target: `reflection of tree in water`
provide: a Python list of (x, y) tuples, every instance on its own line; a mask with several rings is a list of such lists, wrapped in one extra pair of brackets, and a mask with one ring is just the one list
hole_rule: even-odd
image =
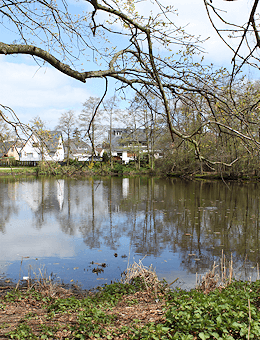
[(33, 225), (36, 229), (40, 230), (44, 225), (48, 219), (52, 217), (52, 215), (57, 213), (60, 209), (59, 203), (57, 195), (57, 180), (51, 179), (42, 178), (33, 185), (37, 186), (37, 190), (38, 194), (37, 198), (36, 207), (33, 208), (34, 216)]
[(106, 207), (107, 202), (103, 203), (102, 190), (102, 185), (97, 185), (98, 183), (92, 178), (87, 179), (89, 180), (79, 181), (67, 180), (65, 184), (64, 193), (64, 203), (62, 211), (58, 215), (58, 219), (62, 231), (71, 235), (75, 235), (78, 231), (83, 238), (87, 246), (91, 248), (99, 248), (101, 244), (100, 237), (102, 236), (101, 225), (105, 215), (104, 203)]
[[(130, 179), (130, 199), (120, 205), (121, 211), (131, 212), (131, 223), (129, 223), (129, 233), (136, 252), (143, 254), (152, 254), (157, 255), (168, 246), (174, 253), (179, 253), (182, 260), (182, 267), (189, 272), (200, 272), (211, 267), (214, 261), (220, 257), (223, 249), (226, 254), (233, 253), (233, 262), (240, 266), (246, 258), (252, 263), (259, 262), (259, 209), (258, 186), (250, 185), (240, 186), (236, 184), (230, 184), (229, 188), (220, 182), (209, 183), (197, 182), (186, 182), (175, 180), (164, 180), (148, 179), (140, 185), (140, 179)], [(141, 212), (145, 212), (143, 216), (135, 221), (136, 217)], [(150, 219), (147, 224), (148, 215)]]
[(129, 226), (130, 228), (128, 235), (132, 238), (132, 246), (135, 250), (135, 253), (142, 255), (152, 255), (159, 256), (163, 252), (165, 248), (165, 244), (168, 243), (168, 232), (167, 228), (164, 228), (163, 221), (161, 221), (158, 213), (145, 214), (147, 215), (145, 217), (133, 218), (132, 225)]
[[(260, 215), (259, 208), (260, 202), (258, 194), (260, 185), (246, 184), (248, 185), (231, 184), (227, 186), (221, 182), (187, 182), (173, 179), (139, 178), (130, 178), (123, 183), (121, 178), (104, 178), (101, 182), (91, 178), (83, 180), (72, 180), (68, 179), (64, 181), (63, 203), (58, 199), (55, 179), (29, 183), (28, 192), (30, 186), (40, 193), (33, 201), (29, 202), (30, 192), (26, 197), (34, 214), (34, 223), (38, 228), (44, 226), (46, 220), (55, 218), (63, 232), (69, 235), (75, 235), (80, 234), (88, 248), (97, 248), (105, 246), (115, 250), (120, 246), (120, 237), (128, 238), (133, 250), (140, 255), (150, 255), (159, 256), (166, 249), (179, 254), (182, 267), (187, 271), (193, 273), (203, 271), (211, 267), (214, 261), (221, 257), (222, 249), (228, 257), (232, 251), (234, 263), (241, 264), (246, 258), (252, 265), (260, 261), (259, 226)], [(0, 218), (0, 223), (4, 223), (15, 210), (15, 200), (5, 199), (7, 188), (3, 185), (0, 198), (0, 208), (3, 213)]]
[(101, 248), (102, 244), (102, 242), (100, 240), (102, 233), (98, 232), (91, 232), (93, 233), (88, 233), (87, 237), (84, 238), (84, 242), (88, 247), (89, 249), (100, 248)]
[[(195, 195), (201, 199), (190, 199), (185, 191), (182, 193), (183, 211), (183, 218), (188, 211), (189, 213), (189, 222), (185, 223), (185, 217), (183, 221), (181, 234), (174, 232), (171, 235), (177, 244), (176, 250), (181, 254), (183, 267), (189, 271), (194, 272), (204, 270), (212, 265), (213, 261), (220, 257), (223, 249), (224, 253), (228, 254), (233, 253), (233, 260), (237, 265), (241, 265), (246, 257), (254, 263), (259, 261), (259, 224), (254, 224), (253, 219), (249, 220), (247, 216), (254, 215), (259, 217), (259, 201), (256, 189), (252, 192), (250, 185), (241, 187), (232, 184), (229, 189), (221, 183), (195, 183), (193, 190), (199, 193)], [(189, 257), (193, 252), (200, 261), (195, 262), (194, 257)], [(200, 194), (198, 188), (199, 184), (201, 188)], [(192, 235), (187, 237), (186, 233)], [(252, 254), (252, 249), (256, 250)], [(181, 210), (180, 204), (178, 209)]]
[[(16, 203), (16, 184), (14, 180), (6, 180), (5, 178), (5, 181), (0, 183), (0, 231), (1, 233), (5, 233), (6, 222), (7, 223), (8, 223), (12, 215), (17, 215), (19, 211), (18, 206)], [(8, 185), (6, 185), (6, 182), (8, 182)]]
[(165, 248), (165, 241), (168, 240), (168, 230), (164, 226), (162, 215), (162, 211), (154, 209), (154, 203), (155, 192), (159, 193), (160, 188), (157, 186), (153, 186), (154, 182), (149, 179), (137, 178), (131, 178), (129, 185), (129, 200), (127, 201), (123, 200), (120, 205), (120, 210), (128, 213), (128, 223), (127, 234), (131, 240), (131, 244), (137, 254), (143, 255), (152, 255), (159, 256)]

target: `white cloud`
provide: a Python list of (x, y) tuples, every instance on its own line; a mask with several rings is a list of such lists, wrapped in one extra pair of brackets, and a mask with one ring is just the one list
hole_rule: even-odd
[(61, 113), (69, 109), (81, 111), (82, 103), (91, 95), (93, 95), (93, 88), (87, 84), (83, 84), (73, 79), (50, 67), (39, 68), (37, 65), (27, 65), (24, 59), (22, 63), (12, 62), (6, 57), (0, 57), (0, 72), (1, 76), (0, 89), (0, 103), (10, 107), (14, 110), (22, 122), (27, 123), (36, 116), (40, 115), (45, 121), (49, 123), (52, 128), (57, 124), (57, 120)]
[(0, 71), (1, 77), (0, 90), (1, 96), (4, 100), (5, 104), (14, 107), (32, 108), (49, 107), (53, 107), (60, 108), (80, 103), (85, 100), (89, 94), (85, 84), (85, 89), (81, 86), (75, 85), (75, 81), (64, 75), (56, 70), (49, 67), (39, 69), (37, 66), (33, 66), (22, 63), (20, 64), (8, 62), (4, 60), (0, 64)]

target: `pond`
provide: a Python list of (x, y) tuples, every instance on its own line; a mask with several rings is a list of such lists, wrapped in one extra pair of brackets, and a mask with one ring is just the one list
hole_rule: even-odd
[(215, 260), (217, 264), (224, 253), (228, 260), (232, 256), (234, 265), (242, 277), (254, 279), (257, 273), (259, 258), (260, 185), (250, 183), (245, 184), (203, 181), (187, 181), (176, 179), (164, 179), (141, 177), (120, 178), (120, 177), (93, 179), (18, 178), (0, 178), (0, 278), (16, 281), (26, 276), (42, 275), (55, 277), (65, 283), (78, 283), (83, 288), (91, 288), (120, 279), (127, 266), (140, 260), (146, 266), (153, 265), (159, 277), (171, 282), (178, 278), (178, 285), (184, 288), (192, 288), (196, 283), (196, 275), (202, 275), (211, 268)]

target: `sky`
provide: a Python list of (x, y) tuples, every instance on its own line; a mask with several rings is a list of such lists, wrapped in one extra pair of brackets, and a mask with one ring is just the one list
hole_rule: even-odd
[[(6, 56), (0, 55), (0, 73), (1, 77), (0, 88), (0, 103), (12, 108), (22, 122), (28, 124), (35, 116), (40, 116), (50, 129), (54, 129), (58, 122), (60, 115), (68, 110), (74, 110), (76, 114), (80, 113), (82, 109), (82, 104), (91, 96), (102, 96), (105, 86), (104, 80), (97, 79), (89, 80), (84, 84), (65, 75), (50, 66), (40, 68), (30, 56)], [(224, 66), (230, 69), (231, 63), (232, 53), (224, 44), (217, 35), (209, 22), (204, 5), (203, 0), (162, 0), (163, 4), (173, 5), (178, 11), (178, 16), (174, 16), (174, 22), (178, 25), (186, 26), (186, 31), (192, 34), (199, 35), (204, 39), (209, 38), (203, 45), (205, 52), (205, 63), (213, 63), (216, 67), (220, 67)], [(225, 1), (221, 0), (213, 0), (213, 5), (227, 11), (223, 13), (229, 21), (241, 23), (246, 22), (252, 0)], [(139, 12), (147, 13), (146, 2), (140, 4)], [(114, 84), (110, 82), (109, 96), (114, 95)], [(1, 41), (8, 42), (8, 37), (1, 37)], [(81, 7), (77, 1), (76, 6)], [(70, 0), (70, 5), (75, 0)]]

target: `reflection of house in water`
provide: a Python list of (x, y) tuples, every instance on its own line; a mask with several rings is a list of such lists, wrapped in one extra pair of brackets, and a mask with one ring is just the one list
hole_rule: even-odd
[(39, 210), (44, 203), (45, 208), (49, 208), (52, 207), (57, 208), (61, 210), (63, 205), (64, 199), (64, 180), (46, 181), (45, 180), (41, 181), (36, 180), (32, 182), (23, 182), (21, 185), (21, 192), (20, 196), (22, 200), (26, 202), (31, 209), (35, 212)]
[(57, 200), (59, 204), (60, 210), (62, 210), (64, 199), (64, 179), (59, 179), (61, 180), (57, 180), (56, 185), (57, 183)]
[(49, 182), (35, 181), (31, 182), (22, 182), (21, 185), (21, 199), (27, 203), (28, 205), (34, 212), (37, 211), (42, 203), (47, 197), (49, 193)]
[(125, 199), (128, 195), (129, 191), (129, 178), (123, 178), (122, 181), (122, 190), (123, 196)]
[(8, 185), (8, 196), (12, 201), (16, 201), (18, 199), (17, 197), (19, 185), (20, 185), (19, 182), (9, 182)]

